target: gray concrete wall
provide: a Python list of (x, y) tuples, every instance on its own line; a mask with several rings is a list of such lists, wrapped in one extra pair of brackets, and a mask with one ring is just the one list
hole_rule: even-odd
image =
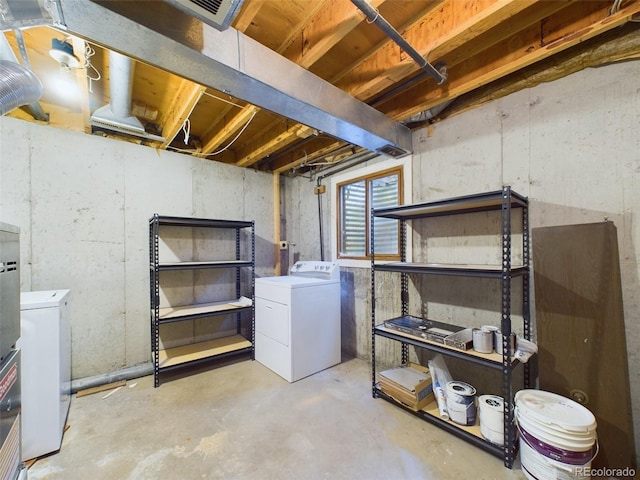
[[(640, 267), (637, 260), (640, 255), (640, 145), (640, 61), (635, 61), (579, 72), (563, 79), (522, 91), (415, 132), (413, 164), (413, 203), (498, 189), (507, 184), (530, 199), (530, 227), (609, 221), (615, 222), (618, 233), (630, 380), (637, 450), (640, 446), (640, 358), (638, 346), (640, 342)], [(343, 292), (343, 345), (345, 350), (362, 358), (370, 358), (370, 274), (367, 268), (343, 268), (343, 278), (349, 281), (349, 292)], [(445, 239), (422, 240), (418, 235), (413, 240), (415, 259), (427, 246), (434, 254), (430, 261), (473, 261), (479, 257), (490, 261), (490, 251), (495, 251), (495, 239), (485, 236), (488, 218), (467, 225), (463, 241), (470, 242), (460, 258), (449, 258), (446, 246), (454, 238), (460, 238), (460, 226), (440, 225)], [(493, 318), (500, 307), (473, 294), (478, 290), (462, 282), (453, 293), (440, 283), (429, 292), (434, 300), (411, 306), (414, 314), (423, 312), (444, 320), (456, 318), (449, 303), (453, 298), (456, 309), (480, 303), (483, 307), (465, 311), (472, 324), (482, 324)], [(382, 319), (387, 312), (398, 312), (397, 285), (382, 275), (377, 311)], [(308, 255), (303, 246), (318, 244), (308, 226), (296, 231), (301, 255)], [(286, 186), (297, 195), (314, 196), (307, 179), (296, 179)], [(376, 352), (382, 363), (398, 362), (397, 349), (385, 346)], [(306, 211), (288, 211), (288, 225), (305, 225)], [(334, 208), (333, 194), (329, 191), (324, 223), (330, 227), (329, 209)], [(493, 285), (487, 285), (485, 299), (491, 298)], [(420, 290), (425, 285), (409, 285)]]
[(256, 275), (272, 275), (274, 266), (272, 176), (264, 173), (100, 137), (76, 133), (3, 117), (0, 121), (0, 220), (21, 227), (21, 290), (71, 289), (72, 339), (72, 378), (77, 379), (113, 372), (150, 361), (148, 220), (154, 214), (229, 219), (256, 220)]

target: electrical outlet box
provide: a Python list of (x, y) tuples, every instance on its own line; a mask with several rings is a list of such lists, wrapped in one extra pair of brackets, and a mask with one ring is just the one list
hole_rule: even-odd
[(289, 245), (289, 242), (285, 240), (281, 240), (280, 242), (279, 240), (279, 246), (280, 250), (284, 250), (288, 249)]
[(314, 187), (314, 192), (316, 195), (319, 194), (324, 194), (326, 191), (326, 185), (320, 185)]

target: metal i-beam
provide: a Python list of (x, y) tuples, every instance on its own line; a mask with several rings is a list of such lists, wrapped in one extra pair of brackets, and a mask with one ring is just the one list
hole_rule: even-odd
[[(411, 152), (411, 131), (406, 127), (234, 29), (218, 30), (190, 17), (190, 36), (174, 30), (166, 32), (139, 18), (134, 21), (129, 13), (125, 15), (88, 0), (58, 0), (62, 13), (62, 27), (87, 40), (131, 57), (276, 113), (350, 143), (392, 156), (401, 156)], [(135, 2), (122, 2), (130, 5)]]

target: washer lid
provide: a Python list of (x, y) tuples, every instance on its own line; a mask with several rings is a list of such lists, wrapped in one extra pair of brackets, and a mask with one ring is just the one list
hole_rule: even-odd
[(518, 416), (523, 416), (543, 424), (555, 426), (570, 432), (583, 433), (595, 431), (597, 423), (595, 417), (590, 410), (569, 398), (550, 392), (532, 389), (525, 389), (517, 392), (515, 396), (516, 411)]
[(45, 308), (58, 306), (69, 294), (71, 290), (52, 290), (48, 291), (21, 292), (21, 310), (27, 310)]

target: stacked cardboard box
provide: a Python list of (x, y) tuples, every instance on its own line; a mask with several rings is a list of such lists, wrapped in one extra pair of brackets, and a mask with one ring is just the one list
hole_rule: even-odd
[(432, 379), (428, 368), (420, 365), (409, 362), (408, 364), (398, 367), (380, 372), (378, 377), (380, 388), (383, 392), (395, 399), (397, 401), (417, 411), (423, 408), (434, 399)]

